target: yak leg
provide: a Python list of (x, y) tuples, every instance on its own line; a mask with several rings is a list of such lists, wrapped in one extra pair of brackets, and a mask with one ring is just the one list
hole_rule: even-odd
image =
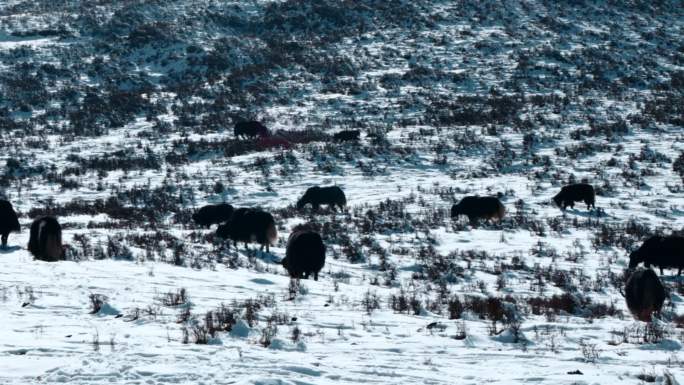
[(663, 267), (658, 268), (660, 269), (660, 275), (661, 275), (665, 274), (663, 272)]
[(304, 279), (308, 279), (309, 277), (309, 272), (305, 272), (304, 271), (303, 276)]
[(8, 240), (8, 235), (10, 234), (2, 234), (2, 247), (5, 248), (6, 248)]
[(682, 270), (681, 266), (678, 270), (678, 272), (677, 276), (680, 276), (682, 271)]
[(469, 221), (471, 225), (471, 226), (476, 227), (477, 223), (476, 222), (476, 218), (473, 216), (468, 216)]
[(314, 275), (314, 280), (317, 281), (318, 279), (318, 272), (315, 272)]

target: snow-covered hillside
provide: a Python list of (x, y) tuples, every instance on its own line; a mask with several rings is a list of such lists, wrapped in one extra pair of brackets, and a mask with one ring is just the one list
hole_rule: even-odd
[[(0, 250), (0, 312), (6, 328), (0, 336), (0, 383), (253, 384), (634, 384), (683, 382), (684, 281), (672, 268), (660, 277), (671, 293), (659, 320), (649, 323), (633, 320), (621, 295), (629, 253), (651, 234), (684, 232), (684, 8), (681, 1), (300, 1), (9, 1), (0, 3), (0, 196), (9, 199), (19, 213), (23, 232), (10, 235), (9, 249)], [(228, 246), (189, 219), (199, 206), (221, 202), (269, 210), (277, 220), (279, 240), (270, 253)], [(292, 282), (280, 264), (291, 228), (307, 221), (320, 231), (329, 250), (320, 279)], [(55, 214), (63, 225), (68, 261), (36, 262), (26, 249), (32, 219)], [(471, 226), (465, 218), (450, 219), (450, 206), (466, 195), (500, 195), (508, 214), (502, 222)], [(294, 204), (309, 186), (336, 184), (345, 190), (349, 206), (344, 212), (295, 210)], [(581, 204), (563, 213), (550, 199), (567, 183), (588, 181), (597, 188), (597, 209), (589, 211)], [(235, 139), (232, 127), (240, 119), (257, 119), (292, 144), (291, 149), (267, 148), (263, 142)], [(360, 143), (338, 143), (331, 136), (343, 129), (361, 129)]]

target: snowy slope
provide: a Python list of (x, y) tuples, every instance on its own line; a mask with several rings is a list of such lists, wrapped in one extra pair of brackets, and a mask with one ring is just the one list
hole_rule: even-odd
[[(10, 1), (0, 6), (0, 166), (0, 192), (18, 209), (23, 232), (10, 235), (10, 248), (0, 251), (0, 311), (7, 327), (0, 338), (0, 383), (147, 384), (353, 384), (364, 383), (439, 384), (614, 384), (667, 383), (666, 376), (684, 378), (680, 356), (684, 339), (683, 280), (667, 269), (661, 278), (672, 294), (659, 320), (649, 324), (632, 319), (620, 293), (630, 252), (650, 234), (684, 231), (684, 188), (677, 163), (684, 153), (682, 7), (678, 2), (455, 2), (252, 2), (248, 4), (211, 1), (59, 3)], [(190, 214), (203, 204), (222, 202), (270, 210), (278, 221), (279, 241), (267, 254), (256, 247), (231, 249), (190, 221)], [(329, 252), (320, 280), (293, 284), (279, 263), (291, 228), (306, 221), (319, 225)], [(25, 247), (33, 217), (56, 214), (63, 225), (69, 260), (53, 263), (34, 261)], [(450, 206), (466, 195), (501, 195), (508, 214), (503, 223), (474, 226), (449, 217)], [(309, 186), (334, 184), (344, 188), (349, 206), (345, 212), (296, 212), (292, 206)], [(294, 142), (290, 150), (272, 149), (233, 139), (232, 126), (237, 118), (258, 118)], [(597, 210), (587, 211), (582, 203), (563, 213), (549, 199), (565, 184), (586, 179), (598, 189)], [(216, 321), (219, 310), (234, 317), (211, 337), (204, 334), (208, 311)], [(359, 144), (333, 142), (329, 135), (343, 129), (359, 129), (364, 133)]]

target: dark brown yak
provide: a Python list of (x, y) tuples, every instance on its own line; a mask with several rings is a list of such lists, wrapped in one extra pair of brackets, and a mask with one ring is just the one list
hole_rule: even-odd
[(247, 137), (251, 138), (262, 137), (266, 137), (270, 135), (269, 130), (261, 123), (257, 121), (247, 121), (236, 123), (234, 127), (234, 133), (235, 137)]
[(47, 216), (35, 220), (31, 226), (29, 243), (28, 244), (28, 250), (33, 254), (34, 258), (50, 262), (59, 260), (63, 257), (62, 234), (62, 230), (60, 225), (56, 218)]
[(213, 224), (219, 224), (227, 222), (232, 216), (234, 209), (232, 205), (224, 203), (222, 204), (203, 206), (195, 213), (192, 216), (193, 221), (199, 225), (209, 227)]
[(7, 247), (8, 237), (11, 232), (20, 232), (20, 226), (17, 215), (12, 206), (10, 202), (6, 200), (0, 200), (0, 233), (2, 245), (3, 248)]
[(669, 235), (671, 236), (653, 236), (646, 240), (641, 247), (630, 254), (629, 269), (635, 268), (639, 263), (644, 262), (645, 267), (649, 268), (652, 265), (659, 267), (661, 276), (663, 273), (663, 268), (677, 268), (679, 277), (684, 267), (684, 236)]
[(311, 204), (314, 210), (318, 210), (320, 205), (328, 205), (329, 207), (334, 209), (336, 206), (343, 210), (347, 203), (345, 194), (341, 188), (337, 186), (331, 186), (325, 187), (315, 186), (307, 189), (304, 195), (297, 202), (296, 207), (301, 210), (306, 204)]
[(292, 278), (301, 278), (308, 279), (309, 275), (313, 274), (314, 280), (318, 280), (318, 274), (325, 264), (325, 256), (326, 248), (319, 233), (308, 230), (296, 230), (291, 233), (287, 243), (286, 256), (281, 262), (284, 267)]
[(339, 141), (358, 141), (360, 137), (360, 131), (358, 130), (344, 130), (339, 132), (338, 132), (333, 135), (334, 140)]
[(595, 193), (594, 189), (591, 185), (584, 183), (580, 183), (576, 184), (572, 184), (563, 186), (560, 192), (553, 197), (554, 202), (563, 210), (565, 210), (567, 206), (574, 208), (574, 202), (582, 201), (587, 205), (587, 209), (591, 208), (595, 208)]
[(269, 252), (269, 246), (277, 241), (277, 231), (274, 218), (271, 214), (257, 209), (245, 208), (239, 208), (234, 211), (230, 220), (226, 223), (218, 227), (216, 233), (216, 237), (232, 240), (235, 247), (237, 247), (237, 242), (244, 242), (246, 248), (248, 243), (255, 241), (261, 245), (261, 251), (265, 247), (267, 252)]
[(667, 296), (666, 291), (658, 277), (652, 269), (639, 269), (631, 274), (626, 283), (624, 295), (629, 309), (635, 318), (642, 321), (649, 322), (652, 320), (652, 313), (659, 313)]
[(461, 215), (466, 215), (471, 223), (475, 223), (480, 219), (492, 219), (496, 218), (499, 222), (505, 215), (505, 208), (497, 197), (465, 196), (459, 203), (452, 206), (451, 213), (451, 217), (457, 217)]

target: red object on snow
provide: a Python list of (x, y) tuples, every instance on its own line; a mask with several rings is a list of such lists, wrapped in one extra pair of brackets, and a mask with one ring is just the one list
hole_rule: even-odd
[(264, 149), (278, 147), (288, 149), (292, 147), (292, 144), (288, 140), (283, 137), (278, 135), (272, 136), (261, 136), (257, 141), (257, 145), (260, 149)]

